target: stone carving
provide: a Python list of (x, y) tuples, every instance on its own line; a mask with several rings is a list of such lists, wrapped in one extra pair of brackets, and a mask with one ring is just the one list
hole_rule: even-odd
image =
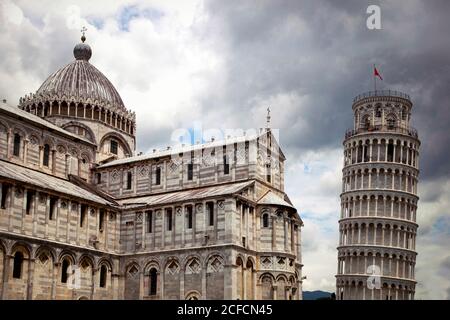
[(113, 182), (117, 182), (119, 180), (120, 174), (118, 171), (118, 169), (117, 171), (116, 169), (112, 171), (111, 174), (111, 181)]
[(149, 170), (147, 166), (140, 166), (138, 169), (139, 177), (144, 178), (148, 176), (148, 174)]
[(223, 262), (222, 258), (218, 256), (215, 256), (211, 258), (210, 257), (207, 269), (207, 272), (210, 273), (220, 272), (223, 271)]
[(174, 275), (178, 273), (180, 269), (180, 268), (177, 262), (175, 261), (173, 261), (169, 263), (166, 270), (169, 274)]
[(197, 258), (193, 258), (188, 262), (186, 272), (188, 274), (196, 274), (200, 273), (201, 269), (201, 266)]

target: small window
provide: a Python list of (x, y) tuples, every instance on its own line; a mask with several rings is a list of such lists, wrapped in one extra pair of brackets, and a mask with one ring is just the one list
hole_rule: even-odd
[(242, 237), (242, 246), (245, 247), (246, 247), (246, 237)]
[(83, 228), (86, 216), (87, 210), (87, 206), (82, 204), (81, 206), (80, 221), (80, 228)]
[(380, 116), (381, 118), (382, 114), (381, 107), (377, 106), (375, 110), (375, 116), (379, 118)]
[(26, 213), (28, 216), (31, 212), (32, 207), (35, 194), (33, 191), (29, 190), (27, 191), (26, 204)]
[(153, 212), (151, 211), (147, 211), (146, 214), (147, 231), (147, 233), (152, 233), (153, 216)]
[(61, 274), (61, 283), (67, 283), (68, 277), (68, 271), (70, 264), (68, 260), (66, 259), (64, 259), (62, 263)]
[(100, 209), (99, 218), (99, 230), (101, 233), (104, 229), (105, 219), (106, 214), (104, 210), (105, 209)]
[(187, 206), (187, 227), (188, 229), (192, 229), (193, 223), (193, 207), (191, 206)]
[(118, 153), (118, 142), (115, 140), (111, 140), (110, 145), (110, 152), (117, 155)]
[(20, 135), (16, 133), (14, 136), (13, 154), (15, 156), (19, 157), (20, 155), (20, 151), (21, 139)]
[(394, 145), (391, 143), (388, 144), (388, 148), (387, 161), (389, 162), (393, 162)]
[(1, 202), (1, 209), (6, 209), (6, 202), (8, 194), (10, 187), (9, 185), (5, 184), (2, 185), (2, 190), (1, 197), (2, 195)]
[(269, 216), (266, 212), (264, 215), (263, 213), (263, 226), (264, 228), (268, 228), (269, 226)]
[(96, 182), (97, 184), (101, 184), (101, 173), (96, 173)]
[(193, 180), (193, 163), (191, 162), (192, 163), (188, 163), (187, 166), (187, 171), (188, 169), (187, 175), (187, 179), (189, 180)]
[(13, 278), (20, 279), (22, 274), (22, 267), (24, 258), (22, 253), (18, 251), (17, 251), (14, 256), (13, 267)]
[(43, 162), (43, 166), (48, 167), (49, 167), (50, 150), (50, 146), (47, 144), (45, 144), (44, 147)]
[(388, 130), (389, 129), (394, 129), (396, 124), (396, 123), (395, 119), (391, 117), (392, 118), (388, 118), (387, 121)]
[(167, 226), (167, 231), (171, 231), (172, 229), (173, 220), (172, 213), (172, 208), (171, 210), (170, 208), (166, 210)]
[(56, 207), (57, 202), (57, 198), (51, 197), (50, 200), (49, 216), (49, 220), (53, 220)]
[(224, 174), (224, 175), (228, 175), (229, 173), (229, 160), (227, 155), (225, 155), (223, 156), (224, 172), (223, 170)]
[(402, 120), (406, 120), (407, 119), (407, 115), (408, 113), (406, 107), (403, 107), (402, 110)]
[(103, 288), (107, 287), (106, 286), (107, 276), (107, 267), (104, 265), (102, 265), (100, 269), (100, 279), (99, 286)]
[(149, 295), (156, 295), (157, 291), (157, 272), (155, 268), (152, 268), (150, 271), (149, 278), (150, 276)]
[(127, 190), (130, 190), (132, 186), (132, 174), (131, 172), (127, 172)]
[(213, 226), (214, 224), (214, 204), (213, 202), (210, 202), (206, 203), (208, 215), (209, 226)]
[(368, 129), (370, 127), (371, 121), (370, 117), (365, 117), (363, 120), (363, 127), (364, 129)]
[(266, 181), (269, 183), (271, 183), (271, 168), (270, 164), (267, 164), (266, 167)]
[(161, 183), (161, 169), (162, 168), (158, 167), (156, 169), (156, 179), (155, 183), (156, 185), (160, 185)]

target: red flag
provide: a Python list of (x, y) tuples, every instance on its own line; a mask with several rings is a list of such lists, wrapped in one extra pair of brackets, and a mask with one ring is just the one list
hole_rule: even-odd
[(378, 71), (374, 65), (374, 75), (375, 77), (378, 76), (382, 81), (383, 79)]

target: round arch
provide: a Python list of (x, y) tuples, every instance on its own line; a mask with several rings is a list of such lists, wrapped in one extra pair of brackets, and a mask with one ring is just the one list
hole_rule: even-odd
[(127, 141), (119, 134), (114, 132), (112, 132), (105, 134), (101, 139), (99, 145), (98, 143), (99, 148), (101, 148), (106, 140), (106, 139), (113, 138), (119, 141), (122, 145), (124, 149), (124, 152), (131, 155), (132, 153), (132, 151)]
[(76, 121), (70, 121), (61, 126), (63, 129), (68, 130), (66, 129), (73, 126), (76, 127), (80, 127), (86, 131), (89, 135), (91, 138), (89, 139), (89, 138), (85, 136), (85, 138), (86, 138), (94, 143), (97, 144), (97, 140), (95, 135), (92, 129), (86, 125), (80, 122)]

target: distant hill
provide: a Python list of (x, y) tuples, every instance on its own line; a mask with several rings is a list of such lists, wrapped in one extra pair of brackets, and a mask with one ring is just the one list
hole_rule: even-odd
[(314, 291), (303, 291), (303, 300), (326, 300), (331, 299), (331, 292), (327, 292), (318, 290)]

